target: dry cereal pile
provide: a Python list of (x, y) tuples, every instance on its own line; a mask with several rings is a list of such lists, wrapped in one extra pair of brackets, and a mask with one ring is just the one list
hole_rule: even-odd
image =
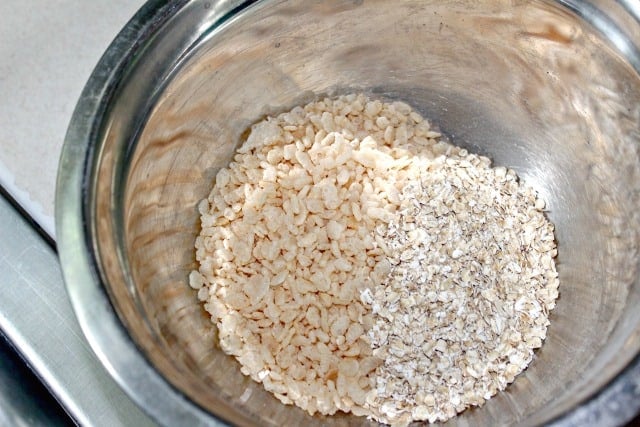
[(196, 242), (196, 256), (201, 266), (189, 278), (218, 328), (221, 348), (240, 362), (242, 372), (260, 383), (284, 403), (297, 405), (311, 413), (332, 414), (340, 410), (395, 425), (405, 425), (414, 420), (443, 421), (472, 405), (479, 405), (504, 388), (530, 363), (534, 349), (541, 346), (558, 293), (553, 227), (543, 215), (544, 203), (531, 188), (519, 183), (512, 170), (491, 167), (489, 160), (439, 140), (440, 134), (406, 104), (399, 102), (385, 103), (357, 94), (312, 103), (256, 124), (228, 167), (219, 171), (212, 192), (200, 205), (202, 231)]

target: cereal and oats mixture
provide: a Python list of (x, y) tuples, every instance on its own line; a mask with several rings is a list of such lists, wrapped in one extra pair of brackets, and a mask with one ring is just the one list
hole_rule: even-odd
[(195, 244), (199, 270), (191, 273), (190, 281), (218, 329), (220, 347), (240, 362), (242, 372), (259, 382), (285, 404), (294, 404), (311, 413), (334, 414), (338, 409), (394, 425), (406, 425), (412, 421), (443, 421), (473, 405), (479, 405), (504, 388), (531, 362), (534, 349), (541, 346), (558, 293), (553, 227), (544, 216), (544, 202), (510, 170), (500, 167), (492, 168), (488, 159), (442, 141), (426, 120), (401, 101), (386, 103), (357, 94), (315, 102), (256, 124), (228, 167), (219, 171), (209, 197), (200, 204), (202, 231)]

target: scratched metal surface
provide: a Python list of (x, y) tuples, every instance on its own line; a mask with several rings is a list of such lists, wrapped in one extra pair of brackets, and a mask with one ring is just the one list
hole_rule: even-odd
[(84, 338), (75, 318), (66, 294), (56, 253), (13, 207), (0, 195), (0, 329), (20, 351), (27, 362), (41, 377), (75, 421), (84, 426), (149, 426), (153, 424), (118, 387), (95, 357)]

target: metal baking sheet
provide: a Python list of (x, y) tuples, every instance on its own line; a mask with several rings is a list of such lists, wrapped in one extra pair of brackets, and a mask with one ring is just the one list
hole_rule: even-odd
[(54, 250), (27, 220), (4, 197), (0, 196), (0, 328), (5, 336), (12, 342), (27, 363), (40, 377), (74, 421), (83, 426), (150, 426), (155, 425), (117, 385), (93, 354), (78, 325), (67, 297), (57, 256)]

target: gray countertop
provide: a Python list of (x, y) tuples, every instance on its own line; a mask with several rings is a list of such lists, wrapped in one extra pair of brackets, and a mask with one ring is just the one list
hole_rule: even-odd
[[(49, 243), (55, 234), (53, 219), (55, 184), (59, 156), (67, 126), (77, 99), (94, 66), (113, 38), (142, 4), (144, 0), (69, 0), (54, 2), (42, 0), (2, 0), (0, 4), (0, 84), (0, 185), (48, 235), (50, 239), (43, 239), (30, 222), (0, 195), (0, 329), (28, 364), (44, 382), (76, 422), (85, 425), (150, 425), (150, 421), (119, 388), (94, 356), (77, 323), (66, 294), (55, 250)], [(29, 425), (37, 424), (38, 413), (29, 410), (30, 406), (15, 406), (20, 390), (16, 387), (10, 398), (0, 399), (0, 424), (19, 425), (1, 418), (21, 411), (31, 412)], [(8, 360), (0, 366), (0, 372), (12, 371), (14, 366)], [(26, 387), (26, 395), (36, 392)]]
[(1, 0), (0, 5), (0, 96), (0, 185), (8, 191), (50, 235), (54, 236), (54, 223), (53, 219), (55, 184), (59, 158), (67, 126), (81, 91), (102, 54), (120, 30), (144, 2), (143, 0), (67, 0), (54, 2), (43, 0)]

